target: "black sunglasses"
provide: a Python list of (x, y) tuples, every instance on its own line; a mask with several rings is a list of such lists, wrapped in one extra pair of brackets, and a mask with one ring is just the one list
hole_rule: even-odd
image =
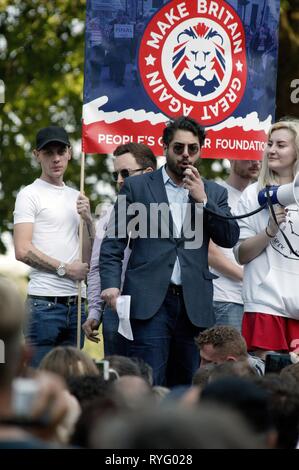
[(119, 171), (116, 171), (112, 172), (112, 175), (115, 182), (117, 182), (119, 173), (123, 179), (124, 179), (130, 176), (136, 172), (141, 171), (143, 171), (143, 168), (138, 168), (140, 169), (133, 169), (135, 170), (127, 169), (123, 169)]
[(177, 155), (182, 155), (184, 152), (186, 145), (188, 148), (188, 153), (190, 156), (194, 155), (199, 152), (200, 148), (198, 144), (188, 144), (178, 143), (174, 143), (172, 148), (174, 153)]

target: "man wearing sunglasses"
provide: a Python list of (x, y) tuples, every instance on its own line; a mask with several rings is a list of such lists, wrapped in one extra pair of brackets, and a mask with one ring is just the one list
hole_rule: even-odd
[[(187, 117), (181, 117), (168, 123), (163, 133), (163, 144), (166, 157), (166, 165), (155, 172), (126, 180), (120, 193), (123, 198), (125, 194), (128, 207), (134, 203), (143, 203), (149, 223), (158, 224), (152, 217), (152, 204), (160, 204), (169, 209), (169, 234), (166, 238), (162, 228), (163, 214), (158, 223), (159, 230), (157, 236), (152, 236), (151, 231), (147, 231), (148, 235), (131, 238), (130, 246), (132, 250), (125, 277), (122, 293), (131, 296), (131, 323), (134, 340), (128, 341), (127, 354), (132, 357), (138, 356), (153, 367), (154, 385), (163, 385), (172, 386), (191, 383), (193, 375), (199, 364), (199, 356), (194, 340), (201, 329), (211, 327), (215, 322), (212, 300), (213, 293), (212, 280), (215, 276), (208, 271), (208, 245), (210, 239), (222, 247), (233, 247), (239, 236), (238, 224), (234, 221), (221, 219), (202, 210), (204, 206), (222, 215), (230, 215), (226, 190), (215, 183), (202, 179), (194, 165), (199, 158), (205, 137), (205, 131), (195, 120)], [(128, 234), (124, 238), (113, 236), (105, 238), (102, 243), (100, 259), (100, 272), (102, 288), (102, 299), (115, 310), (117, 298), (120, 294), (121, 278), (120, 274), (123, 254), (129, 238)], [(184, 231), (186, 216), (191, 216), (190, 225), (195, 227), (196, 211), (201, 211), (202, 243), (196, 248), (191, 248)], [(125, 215), (118, 211), (119, 200), (115, 206), (116, 215), (115, 220), (125, 216), (127, 227), (132, 217), (128, 209)], [(117, 226), (114, 231), (117, 235)]]
[[(101, 298), (101, 287), (99, 271), (99, 255), (104, 233), (110, 217), (114, 205), (110, 205), (101, 212), (99, 224), (93, 247), (90, 266), (90, 270), (88, 276), (88, 308), (89, 312), (87, 320), (82, 326), (84, 332), (87, 338), (93, 342), (99, 342), (98, 331), (101, 321), (103, 325), (104, 351), (105, 355), (126, 355), (126, 344), (122, 336), (118, 334), (118, 317), (116, 312), (107, 307)], [(114, 170), (112, 175), (119, 191), (124, 184), (125, 179), (131, 176), (135, 176), (154, 171), (157, 165), (156, 157), (147, 145), (135, 143), (128, 143), (117, 147), (114, 152)], [(124, 277), (126, 267), (130, 254), (129, 248), (125, 251), (122, 277)]]

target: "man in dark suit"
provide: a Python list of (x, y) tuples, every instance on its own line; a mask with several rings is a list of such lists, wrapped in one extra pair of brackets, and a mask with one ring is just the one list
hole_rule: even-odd
[[(132, 251), (129, 261), (122, 293), (131, 296), (131, 322), (134, 340), (128, 342), (128, 356), (139, 356), (153, 367), (155, 384), (173, 386), (179, 384), (189, 384), (199, 363), (198, 353), (194, 340), (200, 330), (212, 326), (214, 322), (212, 298), (213, 293), (212, 280), (214, 276), (208, 270), (208, 247), (210, 238), (219, 246), (232, 247), (237, 242), (239, 235), (238, 225), (235, 221), (222, 219), (208, 213), (205, 209), (210, 209), (222, 215), (230, 215), (226, 190), (213, 182), (203, 180), (194, 165), (200, 156), (205, 137), (205, 131), (194, 119), (183, 117), (169, 123), (163, 133), (163, 142), (167, 165), (158, 171), (127, 179), (118, 197), (126, 198), (126, 206), (121, 209), (120, 198), (115, 205), (115, 217), (111, 219), (107, 234), (102, 244), (100, 259), (100, 272), (102, 287), (102, 297), (112, 309), (116, 311), (116, 301), (120, 293), (121, 269), (124, 250), (129, 242)], [(133, 203), (142, 203), (143, 210), (139, 225), (140, 235), (132, 234)], [(128, 233), (118, 233), (117, 229), (125, 224)], [(157, 218), (157, 204), (162, 210), (161, 218)]]

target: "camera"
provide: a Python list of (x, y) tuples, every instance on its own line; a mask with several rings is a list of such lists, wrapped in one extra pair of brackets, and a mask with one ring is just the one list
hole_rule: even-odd
[(266, 355), (265, 366), (265, 373), (278, 373), (285, 367), (292, 364), (292, 362), (289, 354), (287, 353), (284, 354), (280, 353), (269, 353)]
[(94, 360), (95, 363), (99, 371), (101, 376), (103, 377), (105, 381), (111, 380), (115, 380), (119, 379), (119, 375), (117, 371), (115, 369), (111, 368), (110, 369), (110, 364), (108, 360)]
[(12, 407), (14, 416), (18, 418), (26, 419), (30, 419), (32, 410), (39, 391), (39, 386), (36, 380), (29, 378), (15, 378), (12, 384)]

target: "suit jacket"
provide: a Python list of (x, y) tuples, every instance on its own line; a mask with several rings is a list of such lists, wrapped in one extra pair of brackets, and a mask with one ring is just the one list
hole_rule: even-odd
[[(183, 233), (181, 237), (175, 238), (173, 234), (173, 221), (170, 213), (169, 222), (159, 220), (158, 229), (165, 225), (169, 226), (169, 236), (163, 239), (163, 233), (159, 233), (158, 238), (149, 237), (149, 227), (147, 227), (147, 236), (130, 240), (131, 254), (126, 272), (122, 294), (131, 296), (131, 319), (149, 319), (156, 313), (163, 302), (169, 285), (175, 261), (178, 255), (180, 265), (184, 300), (188, 316), (193, 324), (200, 327), (211, 327), (215, 321), (212, 303), (213, 293), (212, 279), (216, 277), (208, 269), (208, 248), (210, 237), (217, 245), (230, 248), (234, 246), (239, 237), (239, 228), (236, 221), (221, 219), (204, 211), (202, 224), (203, 238), (201, 248), (187, 248), (186, 239)], [(126, 196), (127, 206), (136, 202), (144, 204), (148, 223), (150, 226), (150, 204), (156, 203), (169, 205), (161, 169), (154, 172), (127, 178), (119, 196)], [(128, 235), (121, 234), (111, 237), (111, 233), (103, 239), (100, 256), (100, 271), (102, 290), (113, 287), (120, 288), (123, 253), (129, 241)], [(207, 207), (214, 211), (223, 215), (231, 215), (227, 200), (227, 193), (226, 189), (211, 181), (203, 180), (208, 200)], [(195, 228), (195, 203), (190, 199), (192, 215), (190, 219), (191, 225)], [(117, 201), (115, 207), (115, 220), (124, 215), (125, 210), (119, 209)], [(111, 217), (108, 230), (115, 229), (116, 223)], [(134, 215), (126, 215), (126, 224), (133, 220)]]

